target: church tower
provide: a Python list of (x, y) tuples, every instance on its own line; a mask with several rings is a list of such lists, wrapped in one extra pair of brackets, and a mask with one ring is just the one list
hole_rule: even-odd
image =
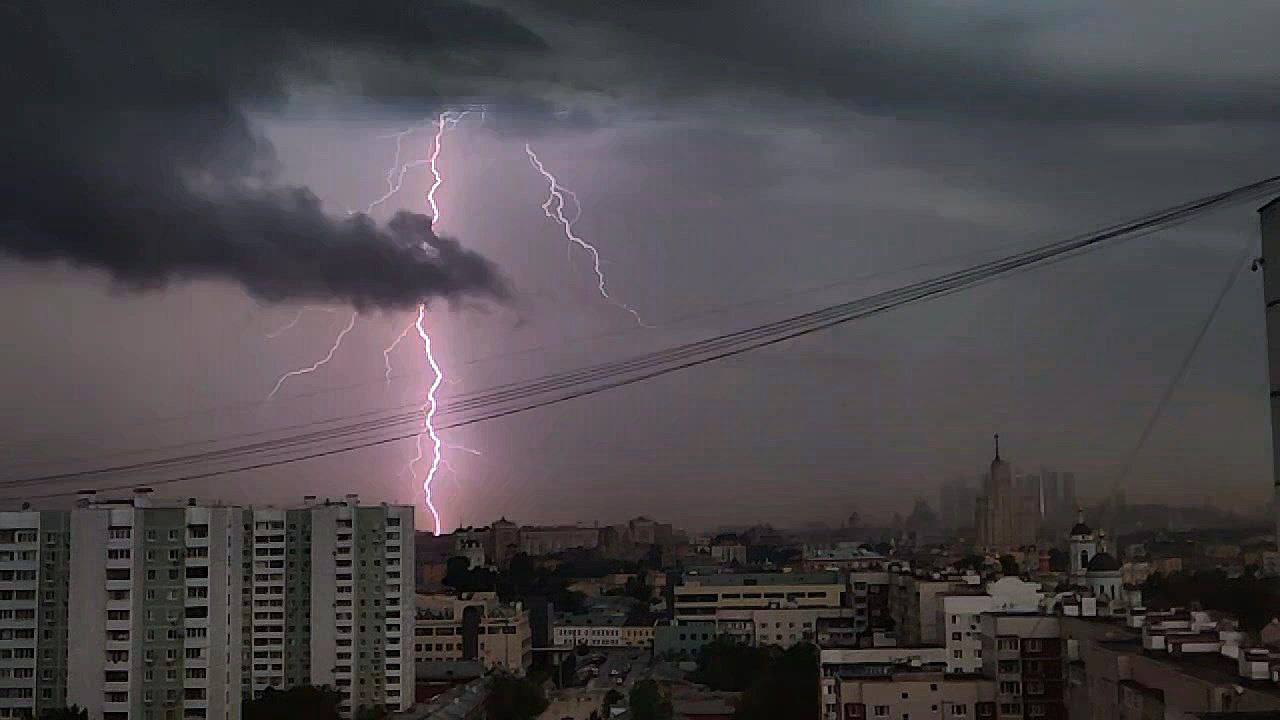
[(1069, 554), (1071, 579), (1073, 585), (1084, 585), (1084, 579), (1090, 563), (1098, 553), (1098, 546), (1096, 536), (1092, 530), (1084, 521), (1082, 510), (1078, 510), (1077, 521), (1070, 531), (1069, 542)]

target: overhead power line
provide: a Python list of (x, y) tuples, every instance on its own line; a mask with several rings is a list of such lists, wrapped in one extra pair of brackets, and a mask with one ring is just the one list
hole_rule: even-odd
[[(629, 385), (766, 347), (922, 300), (948, 295), (1027, 269), (1043, 266), (1110, 243), (1136, 238), (1185, 222), (1208, 210), (1255, 200), (1280, 190), (1280, 175), (1185, 203), (1129, 221), (884, 292), (769, 323), (625, 359), (498, 386), (461, 396), (444, 404), (437, 416), (464, 416), (437, 427), (443, 429), (466, 426), (524, 412)], [(365, 421), (222, 449), (135, 463), (0, 481), (0, 489), (14, 489), (123, 474), (173, 473), (177, 475), (98, 488), (102, 490), (118, 490), (142, 484), (153, 485), (170, 484), (278, 466), (355, 451), (418, 436), (420, 429), (398, 432), (397, 428), (421, 422), (417, 411), (395, 413)], [(39, 499), (73, 495), (75, 490), (25, 497)], [(232, 467), (208, 468), (210, 464), (240, 462)], [(266, 458), (292, 451), (299, 454), (273, 459)], [(337, 448), (326, 444), (343, 441)]]

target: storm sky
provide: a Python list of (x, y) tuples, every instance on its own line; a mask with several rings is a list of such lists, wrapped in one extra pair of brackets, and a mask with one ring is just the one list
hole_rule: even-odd
[[(383, 351), (425, 302), (448, 397), (669, 346), (863, 296), (1276, 174), (1280, 163), (1280, 5), (1260, 0), (1217, 4), (797, 0), (793, 2), (548, 0), (276, 3), (109, 3), (92, 12), (58, 1), (9, 7), (2, 53), (25, 73), (0, 80), (12, 104), (0, 135), (6, 154), (0, 224), (0, 299), (7, 308), (0, 372), (0, 471), (7, 480), (157, 457), (123, 452), (216, 440), (162, 452), (179, 455), (280, 433), (283, 427), (419, 403), (430, 379), (418, 345), (397, 347), (391, 384), (384, 384)], [(763, 521), (789, 523), (899, 512), (952, 476), (976, 477), (990, 459), (993, 431), (1016, 468), (1075, 470), (1084, 495), (1108, 493), (1246, 243), (1258, 244), (1256, 208), (1244, 205), (1046, 267), (730, 360), (518, 416), (445, 432), (447, 461), (435, 487), (447, 527), (508, 517), (524, 522), (615, 522), (642, 513), (694, 527)], [(1125, 484), (1128, 499), (1255, 508), (1271, 498), (1271, 462), (1260, 273), (1242, 272)], [(410, 440), (315, 461), (164, 487), (164, 494), (249, 502), (290, 502), (312, 493), (421, 504), (422, 490), (402, 471), (414, 447)], [(597, 294), (590, 263), (542, 213), (547, 186), (525, 157), (526, 142), (582, 203), (578, 233), (598, 246), (611, 293), (657, 328), (645, 328)], [(436, 112), (479, 107), (445, 134), (435, 231), (423, 198), (433, 179), (423, 166), (408, 170), (401, 191), (366, 217), (358, 213), (383, 194), (402, 130), (401, 160), (426, 157)], [(281, 373), (321, 360), (356, 306), (362, 316), (330, 364), (264, 400)], [(48, 485), (44, 493), (132, 480), (128, 475)]]

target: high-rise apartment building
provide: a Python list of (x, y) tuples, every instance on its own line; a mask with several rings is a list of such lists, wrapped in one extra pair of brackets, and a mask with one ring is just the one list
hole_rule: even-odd
[(69, 642), (67, 657), (67, 703), (87, 708), (90, 717), (105, 720), (166, 720), (240, 717), (241, 695), (241, 507), (157, 503), (143, 493), (131, 500), (96, 502), (84, 498), (70, 516)]
[[(129, 500), (103, 501), (85, 497), (71, 512), (0, 513), (0, 718), (40, 708), (77, 704), (103, 720), (179, 720), (240, 717), (242, 699), (270, 688), (328, 684), (341, 692), (343, 715), (350, 718), (365, 708), (405, 710), (413, 703), (413, 508), (405, 506), (360, 506), (356, 496), (289, 509), (255, 508), (157, 501), (142, 491)], [(6, 624), (10, 612), (30, 627)]]
[(66, 673), (69, 531), (69, 514), (64, 511), (18, 511), (0, 513), (0, 718), (35, 716), (46, 709), (66, 705)]
[(349, 717), (362, 708), (381, 706), (391, 711), (406, 710), (413, 704), (414, 674), (413, 632), (415, 617), (414, 594), (414, 512), (411, 506), (359, 506), (357, 497), (349, 494), (345, 502), (321, 502), (308, 506), (310, 533), (310, 684), (335, 686), (343, 695), (343, 714)]

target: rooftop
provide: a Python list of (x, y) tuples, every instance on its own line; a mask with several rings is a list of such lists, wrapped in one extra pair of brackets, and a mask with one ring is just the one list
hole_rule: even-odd
[(820, 585), (841, 584), (838, 573), (720, 573), (708, 575), (688, 574), (683, 575), (683, 583), (687, 585), (722, 586), (809, 585)]
[(1280, 686), (1271, 681), (1251, 681), (1239, 675), (1236, 661), (1218, 653), (1194, 653), (1174, 656), (1164, 652), (1143, 652), (1140, 640), (1136, 639), (1121, 640), (1102, 640), (1097, 643), (1100, 647), (1117, 652), (1137, 655), (1193, 678), (1216, 685), (1236, 685), (1269, 695), (1275, 698), (1280, 698)]

